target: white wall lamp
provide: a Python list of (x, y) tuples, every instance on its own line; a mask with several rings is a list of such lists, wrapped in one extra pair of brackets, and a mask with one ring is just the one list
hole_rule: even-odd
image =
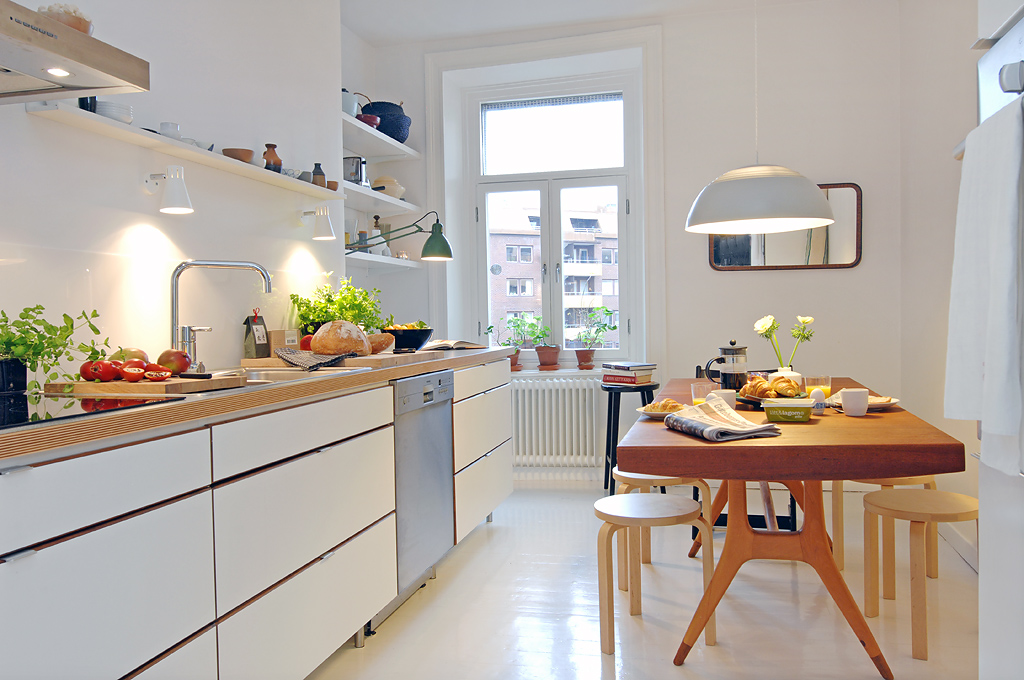
[(300, 215), (300, 220), (304, 225), (308, 225), (308, 218), (314, 215), (312, 240), (335, 240), (336, 238), (330, 218), (328, 206), (322, 205), (311, 211), (303, 211)]
[(693, 203), (686, 220), (686, 231), (707, 234), (761, 234), (794, 231), (834, 224), (834, 216), (825, 195), (815, 183), (794, 170), (782, 166), (758, 164), (758, 14), (756, 0), (754, 4), (754, 57), (755, 109), (755, 165), (736, 169), (721, 175), (703, 189)]
[(194, 212), (183, 177), (183, 166), (168, 166), (166, 173), (149, 174), (144, 176), (144, 189), (148, 194), (153, 195), (160, 191), (162, 186), (163, 192), (159, 211), (168, 214), (190, 214)]

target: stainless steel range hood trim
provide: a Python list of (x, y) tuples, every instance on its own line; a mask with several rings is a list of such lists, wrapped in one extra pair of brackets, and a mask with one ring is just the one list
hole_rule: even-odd
[[(0, 104), (149, 91), (149, 66), (147, 62), (9, 0), (0, 0), (0, 67), (49, 83), (39, 89), (14, 92), (0, 92)], [(60, 67), (74, 75), (65, 78), (57, 78), (46, 73), (45, 68)]]

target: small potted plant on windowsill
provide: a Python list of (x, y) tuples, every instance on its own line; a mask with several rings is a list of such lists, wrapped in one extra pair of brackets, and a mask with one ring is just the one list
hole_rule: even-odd
[(489, 335), (493, 334), (498, 344), (502, 346), (511, 347), (515, 348), (515, 352), (510, 357), (512, 371), (521, 371), (523, 367), (518, 361), (522, 347), (527, 339), (527, 331), (528, 319), (521, 317), (514, 317), (507, 320), (505, 328), (509, 335), (503, 338), (501, 330), (492, 325), (488, 326), (484, 333)]
[(538, 317), (529, 319), (526, 325), (526, 334), (532, 343), (539, 360), (539, 370), (544, 371), (559, 370), (558, 359), (560, 351), (560, 346), (547, 344), (546, 340), (550, 335), (551, 331), (549, 327), (542, 324), (542, 319)]
[(577, 336), (577, 341), (582, 344), (583, 348), (575, 350), (577, 357), (579, 370), (594, 370), (594, 357), (597, 347), (603, 344), (605, 332), (617, 330), (617, 325), (608, 324), (605, 319), (610, 319), (613, 312), (605, 306), (599, 306), (590, 310), (584, 322), (584, 327)]

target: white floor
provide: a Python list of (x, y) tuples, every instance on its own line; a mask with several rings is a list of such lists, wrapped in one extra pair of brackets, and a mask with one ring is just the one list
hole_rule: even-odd
[[(360, 650), (349, 641), (310, 676), (310, 680), (469, 679), (595, 680), (601, 678), (760, 679), (825, 678), (874, 680), (880, 676), (811, 568), (804, 564), (756, 560), (743, 566), (718, 609), (718, 645), (706, 648), (703, 636), (680, 668), (671, 661), (701, 594), (700, 560), (686, 558), (690, 527), (669, 527), (653, 530), (653, 564), (643, 566), (643, 616), (628, 616), (627, 594), (616, 590), (616, 654), (600, 654), (595, 537), (600, 523), (594, 516), (592, 502), (601, 495), (600, 482), (578, 474), (555, 479), (543, 474), (521, 475), (513, 495), (495, 511), (493, 523), (480, 525), (439, 564), (437, 576), (388, 619)], [(913, 660), (910, 647), (909, 563), (905, 523), (897, 527), (897, 601), (881, 601), (880, 616), (867, 621), (897, 679), (961, 680), (978, 677), (977, 574), (940, 538), (940, 579), (928, 581), (929, 661)], [(847, 492), (845, 499), (846, 551), (845, 579), (859, 604), (863, 602), (861, 494)], [(724, 534), (717, 536), (715, 549), (719, 551)]]

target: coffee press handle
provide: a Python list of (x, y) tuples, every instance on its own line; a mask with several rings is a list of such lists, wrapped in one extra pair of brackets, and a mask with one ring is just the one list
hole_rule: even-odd
[(716, 383), (721, 384), (721, 376), (717, 381), (712, 377), (709, 372), (711, 365), (717, 363), (724, 363), (725, 361), (724, 357), (715, 357), (707, 362), (704, 370), (704, 374), (706, 378)]

